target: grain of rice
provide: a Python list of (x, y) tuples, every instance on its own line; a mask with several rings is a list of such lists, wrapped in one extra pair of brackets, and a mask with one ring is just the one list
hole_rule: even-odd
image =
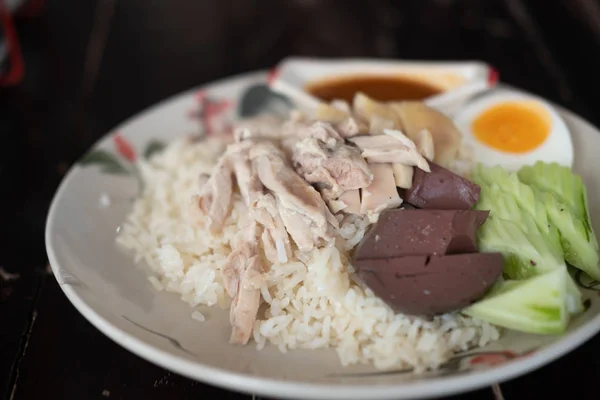
[(193, 311), (191, 314), (191, 318), (198, 321), (203, 322), (205, 321), (205, 316), (201, 313), (197, 311)]

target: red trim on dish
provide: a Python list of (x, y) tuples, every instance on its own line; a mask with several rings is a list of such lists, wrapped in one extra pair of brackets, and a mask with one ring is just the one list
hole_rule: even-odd
[(506, 350), (508, 351), (502, 351), (495, 353), (482, 354), (474, 356), (470, 361), (469, 364), (474, 365), (480, 364), (482, 365), (493, 366), (501, 364), (519, 357), (516, 353)]
[(499, 80), (499, 74), (498, 70), (491, 66), (488, 75), (488, 83), (490, 86), (494, 86)]
[(198, 103), (203, 104), (204, 100), (205, 100), (206, 94), (203, 90), (198, 90), (195, 94), (195, 98)]
[(277, 67), (274, 67), (270, 69), (268, 73), (267, 80), (268, 85), (271, 85), (273, 81), (277, 78), (279, 72)]
[[(210, 98), (203, 90), (200, 90), (195, 93), (195, 97), (199, 110), (195, 111), (191, 116), (199, 118), (206, 136), (212, 135), (214, 132), (214, 128), (215, 122), (220, 116), (234, 105), (232, 101), (225, 99), (215, 100)], [(224, 129), (230, 129), (232, 128), (226, 127)]]

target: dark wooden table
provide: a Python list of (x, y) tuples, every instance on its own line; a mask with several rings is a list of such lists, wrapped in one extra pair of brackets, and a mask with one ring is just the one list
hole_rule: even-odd
[[(170, 95), (211, 80), (236, 73), (269, 67), (288, 54), (332, 56), (369, 56), (420, 59), (482, 59), (496, 66), (503, 81), (529, 90), (573, 110), (598, 125), (600, 120), (597, 103), (600, 83), (595, 79), (600, 67), (600, 5), (592, 0), (351, 1), (231, 0), (209, 1), (165, 0), (48, 1), (41, 16), (16, 21), (26, 62), (26, 79), (16, 87), (0, 89), (0, 266), (7, 272), (19, 274), (18, 280), (0, 280), (0, 399), (183, 399), (214, 398), (248, 399), (252, 396), (224, 391), (182, 378), (130, 354), (97, 331), (71, 306), (48, 271), (43, 238), (45, 219), (51, 197), (66, 170), (96, 139), (125, 118)], [(595, 383), (600, 379), (600, 335), (577, 350), (540, 370), (501, 385), (505, 398), (548, 398), (562, 390), (572, 399), (598, 399)], [(493, 399), (489, 388), (451, 398), (458, 399)]]

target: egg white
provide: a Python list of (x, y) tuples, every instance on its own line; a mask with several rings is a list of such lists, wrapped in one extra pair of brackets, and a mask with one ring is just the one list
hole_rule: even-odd
[[(463, 141), (472, 151), (473, 160), (487, 166), (499, 165), (510, 171), (517, 171), (521, 166), (534, 164), (536, 161), (555, 162), (568, 167), (572, 167), (573, 161), (573, 147), (571, 135), (564, 121), (553, 107), (546, 101), (538, 97), (514, 91), (502, 90), (504, 91), (494, 91), (475, 100), (458, 112), (454, 119), (455, 126), (463, 135)], [(478, 140), (471, 128), (474, 120), (486, 110), (496, 104), (516, 100), (527, 100), (534, 101), (546, 110), (551, 120), (550, 132), (546, 140), (533, 150), (525, 153), (514, 153), (504, 152), (493, 148)]]

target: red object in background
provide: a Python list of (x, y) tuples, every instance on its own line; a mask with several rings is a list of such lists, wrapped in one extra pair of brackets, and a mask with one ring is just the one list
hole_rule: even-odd
[(0, 19), (5, 39), (9, 62), (9, 67), (8, 72), (0, 77), (0, 85), (5, 86), (10, 86), (18, 84), (22, 80), (24, 72), (24, 65), (20, 48), (11, 12), (5, 4), (5, 0), (0, 0)]
[(269, 70), (269, 71), (267, 79), (267, 83), (270, 85), (277, 77), (279, 71), (278, 71), (277, 67), (274, 67)]
[(488, 79), (488, 84), (491, 86), (495, 86), (499, 79), (499, 75), (498, 70), (493, 67), (491, 67), (489, 72)]
[[(21, 49), (14, 23), (13, 16), (26, 17), (34, 17), (40, 14), (42, 9), (45, 4), (45, 0), (31, 0), (22, 5), (18, 10), (13, 13), (6, 5), (5, 0), (0, 0), (0, 21), (5, 40), (8, 57), (8, 70), (5, 74), (0, 74), (0, 86), (13, 86), (19, 84), (23, 78), (24, 74), (24, 63)], [(0, 63), (5, 60), (0, 59)]]
[(45, 0), (30, 0), (27, 2), (15, 12), (15, 16), (19, 17), (28, 18), (39, 16), (45, 4)]

